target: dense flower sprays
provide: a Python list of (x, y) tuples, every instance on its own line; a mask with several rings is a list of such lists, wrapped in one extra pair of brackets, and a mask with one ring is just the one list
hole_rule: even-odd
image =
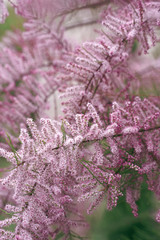
[[(63, 232), (68, 239), (72, 233), (73, 227), (86, 225), (83, 218), (78, 210), (78, 202), (82, 202), (88, 200), (89, 205), (87, 212), (92, 213), (99, 203), (107, 197), (107, 208), (111, 209), (117, 205), (118, 197), (122, 195), (126, 190), (126, 200), (131, 206), (134, 215), (137, 216), (137, 207), (135, 202), (139, 197), (140, 185), (146, 178), (150, 189), (160, 198), (159, 185), (159, 164), (160, 122), (160, 110), (152, 103), (147, 100), (136, 99), (133, 103), (126, 103), (126, 107), (122, 107), (115, 103), (113, 105), (113, 112), (111, 115), (111, 124), (105, 128), (94, 108), (91, 104), (88, 104), (88, 110), (85, 115), (81, 114), (76, 115), (75, 120), (75, 124), (71, 126), (67, 120), (63, 120), (61, 124), (58, 122), (48, 119), (41, 119), (41, 130), (38, 130), (34, 122), (30, 119), (26, 120), (29, 128), (29, 133), (24, 129), (21, 130), (20, 139), (22, 143), (21, 149), (16, 152), (10, 153), (1, 149), (0, 154), (13, 164), (13, 169), (7, 177), (2, 180), (2, 184), (12, 188), (15, 190), (13, 198), (17, 203), (18, 207), (7, 205), (5, 209), (13, 214), (12, 218), (0, 222), (2, 228), (12, 223), (16, 223), (15, 233), (11, 233), (1, 230), (1, 237), (7, 240), (10, 233), (10, 239), (46, 239), (50, 236), (54, 239), (58, 232)], [(145, 116), (144, 108), (147, 106), (148, 116)], [(136, 179), (138, 179), (138, 185), (134, 184)], [(56, 229), (51, 229), (56, 224)], [(145, 148), (149, 149), (146, 154)], [(75, 212), (77, 216), (75, 219)]]
[[(2, 51), (1, 67), (2, 89), (5, 93), (2, 108), (6, 107), (5, 116), (9, 116), (9, 106), (19, 110), (17, 128), (28, 117), (32, 117), (35, 112), (42, 106), (55, 89), (61, 89), (61, 98), (66, 97), (63, 121), (57, 121), (42, 117), (39, 124), (36, 116), (37, 124), (30, 118), (27, 121), (27, 129), (23, 126), (19, 137), (21, 144), (17, 152), (12, 145), (13, 138), (8, 138), (13, 152), (0, 148), (0, 155), (5, 158), (11, 163), (12, 167), (8, 175), (1, 180), (1, 184), (14, 190), (13, 199), (17, 204), (7, 204), (4, 211), (12, 217), (0, 222), (0, 237), (5, 240), (10, 239), (19, 240), (54, 239), (63, 234), (65, 240), (80, 237), (74, 231), (74, 227), (87, 226), (83, 217), (83, 211), (91, 214), (101, 201), (105, 200), (109, 210), (116, 206), (119, 196), (125, 195), (134, 215), (138, 215), (136, 201), (140, 196), (140, 188), (143, 181), (147, 182), (148, 188), (154, 192), (158, 199), (160, 198), (160, 101), (158, 97), (146, 99), (134, 96), (135, 87), (140, 86), (140, 80), (143, 75), (133, 64), (137, 56), (133, 56), (133, 47), (138, 43), (137, 51), (141, 54), (147, 54), (152, 45), (156, 44), (159, 40), (157, 32), (160, 22), (160, 16), (159, 11), (160, 5), (158, 1), (143, 1), (139, 0), (127, 1), (111, 1), (111, 5), (101, 15), (103, 27), (97, 40), (85, 43), (71, 54), (71, 49), (65, 40), (62, 40), (64, 17), (63, 21), (59, 21), (59, 17), (76, 9), (89, 8), (108, 3), (108, 1), (89, 0), (65, 1), (44, 1), (39, 0), (29, 1), (17, 0), (13, 5), (18, 13), (26, 18), (25, 31), (16, 37), (12, 36), (4, 41), (5, 47)], [(15, 232), (8, 232), (5, 227), (16, 222)], [(47, 80), (45, 86), (39, 79), (43, 77)], [(17, 42), (20, 47), (20, 51), (16, 50)], [(159, 211), (155, 217), (159, 222)], [(83, 209), (78, 206), (83, 203)], [(158, 81), (157, 74), (154, 78)], [(16, 63), (20, 63), (19, 69)], [(12, 123), (15, 124), (15, 117)]]
[[(125, 4), (122, 8), (121, 1), (117, 1), (116, 9), (109, 8), (104, 14), (103, 20), (102, 22), (103, 28), (96, 41), (88, 42), (83, 43), (83, 46), (76, 49), (74, 61), (73, 61), (66, 66), (68, 70), (70, 78), (77, 83), (76, 87), (71, 86), (71, 88), (65, 89), (61, 97), (63, 98), (67, 98), (67, 101), (62, 103), (65, 105), (64, 111), (67, 116), (70, 117), (79, 112), (85, 111), (87, 102), (91, 102), (106, 119), (107, 115), (107, 111), (106, 108), (110, 107), (112, 101), (122, 101), (131, 99), (133, 88), (139, 86), (139, 80), (141, 79), (141, 75), (137, 78), (136, 71), (131, 64), (134, 62), (133, 51), (133, 45), (138, 41), (138, 52), (147, 54), (148, 50), (160, 40), (156, 34), (156, 30), (159, 25), (160, 16), (159, 16), (158, 11), (160, 4), (157, 2), (146, 1), (146, 4), (142, 1), (127, 1), (131, 4)], [(151, 14), (153, 11), (155, 14)]]
[(62, 36), (63, 35), (61, 30), (54, 35), (51, 33), (44, 32), (45, 28), (43, 32), (36, 37), (31, 35), (28, 37), (27, 33), (28, 29), (24, 32), (8, 33), (8, 35), (4, 37), (0, 45), (1, 56), (0, 63), (0, 75), (1, 79), (0, 84), (0, 91), (1, 97), (0, 108), (3, 113), (0, 118), (0, 145), (6, 148), (7, 146), (5, 139), (7, 135), (5, 133), (10, 133), (12, 141), (16, 147), (18, 143), (17, 135), (18, 136), (21, 123), (26, 124), (26, 118), (29, 117), (36, 119), (44, 115), (44, 111), (48, 99), (57, 89), (63, 85), (63, 78), (58, 78), (57, 73), (62, 67), (66, 61), (66, 52), (68, 54), (70, 48)]

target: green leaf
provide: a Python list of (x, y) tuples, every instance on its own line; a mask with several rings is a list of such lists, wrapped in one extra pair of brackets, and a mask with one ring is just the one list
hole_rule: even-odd
[(63, 145), (66, 140), (66, 133), (64, 125), (64, 121), (62, 121), (61, 128), (61, 129), (63, 136), (63, 137), (62, 143)]
[(11, 215), (12, 217), (13, 213), (9, 213), (3, 209), (1, 208), (0, 207), (0, 211), (8, 215)]
[[(10, 137), (8, 133), (5, 134), (7, 135), (7, 138), (5, 138), (6, 141), (11, 148), (11, 149), (14, 154), (14, 157), (15, 157), (18, 166), (20, 164), (20, 161), (18, 160), (18, 158), (20, 159), (20, 156), (17, 154), (16, 149), (14, 147)], [(8, 138), (8, 139), (7, 139)]]
[(65, 233), (61, 232), (57, 234), (55, 238), (55, 240), (57, 240), (64, 236), (64, 234)]

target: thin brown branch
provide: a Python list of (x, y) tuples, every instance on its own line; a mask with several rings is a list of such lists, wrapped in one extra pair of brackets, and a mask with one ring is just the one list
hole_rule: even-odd
[[(90, 84), (92, 81), (95, 75), (94, 72), (92, 76), (88, 82), (87, 86), (86, 84), (85, 93), (87, 91), (90, 85)], [(102, 64), (101, 62), (98, 68), (97, 68), (95, 72), (98, 72), (100, 69), (102, 65)], [(83, 95), (79, 104), (79, 107), (80, 105), (81, 107), (84, 97)]]
[[(152, 131), (159, 129), (160, 129), (160, 126), (155, 126), (157, 127), (154, 127), (146, 129), (140, 129), (136, 134), (145, 132)], [(107, 139), (107, 137), (103, 137), (102, 139), (85, 140), (81, 142), (81, 144), (88, 143), (93, 143), (98, 141)], [(115, 134), (111, 136), (109, 136), (113, 138), (129, 135), (133, 134), (132, 133), (128, 133), (122, 134), (124, 133), (118, 133), (120, 134)], [(66, 147), (63, 145), (56, 147), (51, 150), (57, 150), (62, 147)], [(75, 145), (77, 144), (72, 144)]]
[(73, 11), (78, 11), (86, 9), (94, 9), (102, 6), (105, 5), (110, 2), (109, 0), (105, 0), (100, 2), (90, 4), (75, 8), (71, 9), (67, 11), (63, 11), (62, 13), (58, 14), (57, 14), (55, 18), (60, 17), (64, 15), (65, 15), (75, 12)]
[(93, 19), (95, 20), (90, 20), (82, 22), (76, 23), (69, 25), (68, 24), (65, 28), (65, 31), (67, 31), (75, 28), (80, 27), (91, 25), (93, 25), (97, 23), (97, 19)]

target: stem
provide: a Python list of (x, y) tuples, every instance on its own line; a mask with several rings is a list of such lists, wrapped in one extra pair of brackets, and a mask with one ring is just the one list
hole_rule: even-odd
[[(89, 87), (89, 86), (92, 81), (94, 77), (94, 72), (91, 78), (90, 78), (87, 85), (86, 84), (85, 93)], [(98, 68), (97, 68), (95, 72), (98, 72), (100, 69), (102, 65), (102, 62), (101, 62)], [(79, 106), (81, 106), (84, 98), (84, 96), (82, 96), (81, 101), (80, 100)], [(86, 49), (85, 48), (85, 50), (86, 50)]]
[(73, 9), (66, 11), (65, 11), (59, 14), (57, 14), (55, 18), (68, 14), (69, 14), (75, 11), (79, 11), (85, 9), (89, 9), (93, 8), (93, 9), (107, 4), (108, 3), (110, 2), (107, 0), (103, 0), (105, 1), (100, 2), (87, 5), (79, 7), (75, 8), (77, 9)]
[[(8, 212), (1, 208), (0, 207), (0, 211), (8, 215), (12, 215), (10, 216), (14, 215), (12, 213), (8, 213)], [(4, 207), (6, 204), (3, 206)]]
[(65, 31), (67, 31), (71, 29), (84, 26), (96, 24), (97, 22), (96, 18), (95, 20), (86, 21), (82, 22), (69, 25), (65, 27)]
[(89, 172), (93, 177), (93, 178), (97, 180), (97, 182), (98, 182), (105, 187), (102, 182), (100, 182), (98, 178), (94, 175), (88, 167), (81, 161), (81, 163)]
[[(160, 126), (155, 126), (157, 127), (153, 127), (146, 129), (141, 129), (136, 133), (141, 133), (149, 131), (153, 131), (159, 129), (160, 129)], [(81, 143), (81, 144), (86, 143), (92, 143), (96, 142), (100, 140), (105, 140), (108, 138), (106, 137), (104, 137), (101, 139), (97, 138), (99, 139), (87, 140), (83, 140)], [(132, 134), (130, 133), (124, 134), (122, 133), (118, 133), (120, 134), (115, 134), (111, 136), (108, 137), (113, 137), (114, 138), (124, 136)], [(51, 150), (57, 150), (62, 147), (64, 147), (64, 145), (63, 145), (56, 147)], [(75, 145), (77, 144), (73, 144), (73, 146)]]

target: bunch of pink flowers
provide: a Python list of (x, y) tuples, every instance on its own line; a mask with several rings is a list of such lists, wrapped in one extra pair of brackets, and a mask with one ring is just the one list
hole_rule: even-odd
[[(25, 19), (23, 32), (8, 33), (3, 39), (0, 45), (0, 106), (1, 110), (0, 123), (0, 156), (10, 162), (10, 166), (1, 181), (2, 195), (0, 200), (2, 209), (9, 217), (0, 222), (0, 240), (7, 240), (40, 240), (55, 239), (61, 232), (65, 240), (79, 237), (79, 228), (89, 227), (84, 216), (85, 212), (91, 214), (101, 202), (106, 201), (106, 206), (109, 211), (116, 206), (120, 196), (125, 195), (127, 203), (131, 206), (134, 217), (138, 216), (138, 208), (135, 202), (139, 199), (141, 186), (144, 181), (148, 184), (148, 189), (154, 192), (158, 200), (160, 199), (160, 98), (156, 95), (151, 97), (149, 92), (154, 82), (158, 90), (159, 84), (159, 68), (160, 62), (158, 58), (153, 60), (154, 66), (151, 62), (151, 49), (159, 43), (160, 13), (160, 2), (156, 0), (100, 0), (45, 0), (17, 0), (10, 1), (16, 12)], [(67, 16), (75, 12), (85, 10), (89, 11), (98, 8), (99, 12), (97, 22), (99, 29), (95, 40), (83, 42), (79, 47), (74, 44), (65, 36)], [(51, 119), (47, 116), (46, 109), (54, 107), (48, 104), (50, 96), (56, 96), (58, 91), (64, 115), (58, 115), (56, 100), (54, 104), (56, 119)], [(8, 12), (2, 0), (0, 0), (0, 22), (4, 22)], [(8, 231), (5, 227), (16, 223), (15, 232)], [(160, 209), (154, 218), (160, 223)], [(148, 83), (148, 94), (142, 96), (141, 91), (146, 89)], [(91, 22), (84, 21), (76, 25), (87, 25)]]

